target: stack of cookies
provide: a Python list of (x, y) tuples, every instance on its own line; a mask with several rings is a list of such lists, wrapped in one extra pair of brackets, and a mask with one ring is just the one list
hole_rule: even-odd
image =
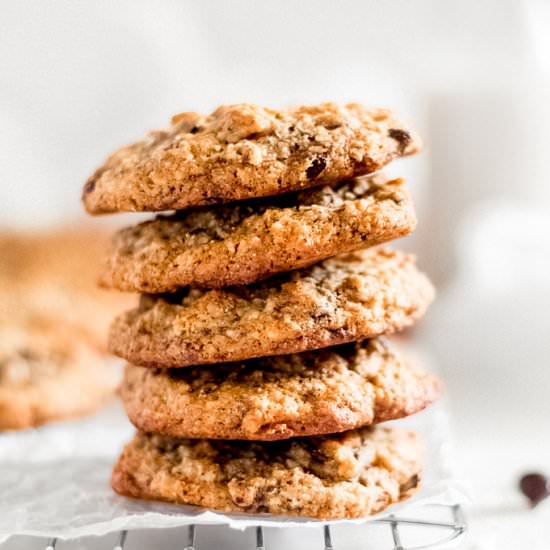
[(415, 492), (422, 474), (421, 445), (412, 431), (376, 424), (416, 413), (437, 398), (438, 382), (429, 374), (416, 370), (380, 336), (405, 328), (422, 316), (433, 297), (433, 288), (410, 255), (376, 246), (412, 232), (417, 221), (404, 181), (374, 174), (395, 158), (418, 152), (419, 139), (387, 110), (327, 104), (276, 111), (251, 105), (223, 106), (207, 116), (189, 112), (175, 116), (170, 127), (115, 152), (84, 186), (83, 201), (89, 213), (176, 211), (122, 230), (114, 237), (102, 277), (103, 286), (142, 293), (138, 307), (116, 318), (110, 330), (109, 349), (128, 361), (120, 393), (128, 415), (139, 431), (117, 461), (111, 482), (115, 491), (126, 496), (202, 506), (228, 512), (268, 513), (319, 518), (353, 518), (375, 513)]

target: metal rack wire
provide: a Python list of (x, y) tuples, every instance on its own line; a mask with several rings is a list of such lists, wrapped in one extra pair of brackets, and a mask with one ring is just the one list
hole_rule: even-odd
[[(436, 505), (440, 509), (447, 510), (449, 520), (443, 520), (426, 518), (408, 517), (404, 515), (392, 515), (371, 521), (365, 524), (347, 526), (348, 529), (365, 530), (370, 525), (386, 525), (390, 530), (391, 534), (392, 546), (380, 547), (380, 550), (432, 550), (452, 544), (456, 545), (464, 535), (467, 527), (461, 506), (457, 505)], [(404, 542), (402, 531), (404, 527), (415, 527), (430, 531), (439, 530), (442, 534), (440, 538), (424, 543), (409, 545)], [(209, 525), (189, 525), (186, 530), (185, 538), (182, 545), (183, 550), (203, 550), (201, 543), (201, 531), (209, 529)], [(345, 545), (340, 545), (334, 541), (333, 528), (330, 524), (320, 525), (322, 536), (319, 541), (319, 550), (345, 550)], [(276, 550), (276, 548), (269, 545), (264, 528), (258, 525), (255, 529), (254, 546), (247, 546), (252, 550)], [(128, 530), (118, 532), (115, 546), (106, 546), (106, 550), (132, 550), (131, 544), (127, 544)], [(52, 538), (46, 542), (45, 550), (57, 550), (58, 538)], [(242, 548), (248, 548), (243, 543)]]

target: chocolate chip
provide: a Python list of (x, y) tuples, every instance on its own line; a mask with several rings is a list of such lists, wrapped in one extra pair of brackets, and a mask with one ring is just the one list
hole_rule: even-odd
[(201, 129), (197, 126), (193, 126), (190, 131), (191, 134), (195, 134), (199, 132), (200, 130)]
[(84, 187), (84, 194), (88, 194), (94, 191), (96, 183), (95, 179), (91, 179), (87, 181)]
[(545, 475), (538, 473), (530, 473), (523, 476), (520, 480), (519, 486), (521, 491), (529, 500), (531, 507), (534, 507), (550, 495), (550, 485), (549, 481)]
[(400, 129), (389, 129), (388, 133), (389, 137), (397, 141), (400, 145), (400, 150), (403, 151), (411, 140), (411, 135), (407, 131)]
[[(188, 287), (182, 287), (171, 293), (166, 293), (161, 295), (162, 299), (166, 302), (170, 304), (177, 305), (181, 305), (184, 299), (188, 296), (191, 289)], [(149, 296), (142, 294), (140, 300), (141, 298), (141, 302)]]
[(314, 179), (321, 174), (326, 167), (326, 160), (322, 157), (318, 157), (313, 160), (311, 164), (306, 171), (306, 175), (309, 180)]
[(407, 480), (404, 484), (403, 483), (400, 487), (401, 492), (405, 492), (418, 486), (420, 480), (419, 476), (416, 474)]

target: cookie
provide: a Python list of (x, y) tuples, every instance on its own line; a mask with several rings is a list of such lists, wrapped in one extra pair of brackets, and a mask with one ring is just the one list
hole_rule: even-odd
[(22, 325), (4, 321), (0, 323), (0, 431), (31, 428), (53, 420), (66, 419), (95, 411), (113, 397), (119, 376), (118, 371), (108, 358), (97, 351), (83, 334), (69, 327), (60, 325), (57, 320), (49, 325), (42, 319), (38, 324)]
[(106, 354), (106, 331), (111, 318), (126, 307), (132, 297), (96, 289), (96, 279), (107, 234), (96, 228), (72, 225), (53, 231), (27, 232), (13, 231), (0, 233), (0, 430), (24, 429), (40, 425), (48, 421), (65, 419), (95, 411), (113, 396), (120, 376), (118, 367)]
[(362, 339), (398, 330), (410, 325), (422, 315), (433, 298), (434, 290), (427, 277), (416, 268), (414, 257), (397, 251), (375, 248), (336, 257), (307, 268), (283, 274), (254, 285), (230, 287), (220, 290), (181, 289), (178, 293), (161, 295), (143, 295), (138, 307), (116, 318), (110, 330), (109, 347), (112, 352), (137, 365), (161, 367), (176, 367), (239, 361), (256, 357), (296, 353)]
[(345, 179), (368, 174), (378, 170), (397, 157), (416, 153), (421, 147), (419, 138), (390, 111), (383, 109), (367, 109), (357, 104), (338, 106), (331, 102), (314, 106), (303, 106), (278, 111), (249, 104), (222, 106), (209, 115), (188, 112), (176, 115), (168, 129), (151, 133), (146, 139), (118, 149), (88, 180), (83, 189), (83, 201), (88, 213), (95, 214), (129, 211), (149, 211), (178, 210), (191, 207), (275, 195), (323, 184), (333, 184)]
[(163, 216), (120, 231), (113, 240), (101, 281), (104, 286), (124, 290), (157, 293), (173, 291), (179, 287), (190, 285), (211, 288), (252, 283), (277, 273), (307, 266), (340, 253), (376, 245), (411, 233), (417, 223), (410, 196), (400, 179), (390, 181), (381, 175), (365, 180), (355, 180), (284, 195), (232, 204), (184, 211), (171, 216)]
[(358, 518), (376, 513), (414, 493), (420, 483), (422, 456), (421, 445), (413, 431), (376, 427), (318, 437), (293, 439), (276, 442), (248, 442), (236, 441), (175, 439), (140, 433), (126, 446), (113, 471), (112, 486), (117, 493), (125, 496), (201, 506), (226, 512), (267, 513), (288, 516), (299, 516), (323, 519)]
[(194, 368), (161, 370), (128, 365), (119, 392), (129, 418), (139, 430), (179, 438), (199, 438), (253, 440), (274, 440), (339, 432), (410, 415), (424, 408), (438, 397), (439, 385), (437, 378), (413, 368), (381, 338), (299, 354), (262, 358), (243, 363)]
[(97, 288), (97, 280), (105, 249), (109, 240), (108, 233), (100, 228), (83, 225), (68, 225), (52, 231), (5, 231), (0, 233), (0, 319), (8, 319), (14, 323), (35, 324), (41, 319), (46, 323), (57, 323), (61, 326), (69, 326), (80, 332), (87, 332), (94, 339), (97, 346), (105, 349), (107, 331), (112, 318), (129, 307), (134, 300), (133, 296)]

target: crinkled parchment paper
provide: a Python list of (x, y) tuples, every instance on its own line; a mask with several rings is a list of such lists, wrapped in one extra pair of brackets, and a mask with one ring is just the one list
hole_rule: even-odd
[[(113, 494), (109, 484), (111, 468), (123, 444), (130, 439), (134, 431), (119, 405), (114, 405), (93, 417), (54, 424), (38, 429), (15, 433), (0, 434), (0, 541), (16, 534), (69, 538), (104, 534), (123, 529), (172, 527), (188, 524), (225, 524), (239, 530), (252, 525), (277, 526), (319, 526), (317, 521), (284, 518), (266, 515), (229, 515), (205, 511), (195, 507), (170, 505), (132, 500)], [(391, 508), (391, 512), (410, 503), (455, 503), (465, 501), (465, 493), (460, 484), (452, 480), (449, 467), (449, 450), (447, 418), (443, 405), (439, 404), (416, 416), (398, 422), (419, 430), (427, 447), (426, 466), (422, 490), (411, 500)]]

